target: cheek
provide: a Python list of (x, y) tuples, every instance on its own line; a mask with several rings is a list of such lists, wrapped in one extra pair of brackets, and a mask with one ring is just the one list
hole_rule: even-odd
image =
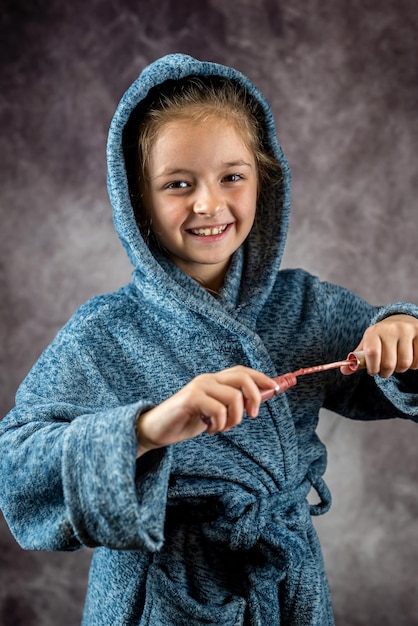
[(254, 221), (256, 213), (257, 198), (257, 194), (256, 190), (251, 194), (245, 194), (238, 206), (242, 207), (241, 208), (241, 220), (247, 224)]
[(155, 229), (161, 232), (172, 233), (181, 226), (184, 220), (184, 215), (180, 208), (174, 203), (161, 202), (163, 203), (154, 204), (153, 209), (151, 214), (152, 222), (155, 227)]

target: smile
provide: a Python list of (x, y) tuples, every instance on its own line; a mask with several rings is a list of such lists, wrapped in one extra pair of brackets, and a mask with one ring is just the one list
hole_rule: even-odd
[(202, 236), (211, 236), (218, 235), (224, 232), (226, 229), (228, 225), (223, 225), (217, 227), (209, 228), (191, 229), (190, 232), (195, 235)]

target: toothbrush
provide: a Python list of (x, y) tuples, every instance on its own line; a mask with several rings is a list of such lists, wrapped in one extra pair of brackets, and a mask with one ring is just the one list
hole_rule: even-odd
[(354, 372), (360, 369), (364, 369), (366, 365), (365, 357), (363, 351), (358, 351), (349, 353), (346, 359), (341, 361), (309, 367), (299, 369), (295, 371), (284, 374), (272, 379), (277, 383), (275, 388), (261, 391), (262, 402), (263, 401), (270, 399), (284, 392), (297, 384), (297, 378), (300, 376), (324, 371), (338, 368), (344, 366), (348, 366), (350, 370)]
[[(366, 365), (365, 357), (362, 351), (350, 352), (345, 360), (303, 368), (272, 378), (276, 383), (276, 388), (261, 391), (262, 402), (275, 397), (279, 395), (297, 384), (297, 378), (300, 376), (338, 368), (344, 366), (348, 366), (353, 373), (359, 369), (364, 369)], [(200, 418), (209, 428), (212, 423), (210, 416), (201, 415)]]

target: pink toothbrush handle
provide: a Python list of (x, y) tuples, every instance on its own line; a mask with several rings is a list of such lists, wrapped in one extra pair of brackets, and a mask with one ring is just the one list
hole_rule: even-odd
[(274, 378), (277, 383), (275, 389), (265, 390), (261, 391), (261, 395), (262, 401), (270, 399), (284, 392), (297, 384), (297, 377), (302, 375), (311, 374), (331, 369), (335, 369), (342, 366), (348, 366), (350, 370), (354, 372), (358, 370), (366, 367), (366, 363), (364, 353), (360, 351), (348, 353), (347, 360), (310, 367), (300, 369)]
[(275, 388), (261, 391), (261, 397), (263, 401), (270, 399), (282, 393), (291, 387), (297, 384), (297, 380), (296, 376), (292, 373), (288, 373), (274, 378), (277, 384)]

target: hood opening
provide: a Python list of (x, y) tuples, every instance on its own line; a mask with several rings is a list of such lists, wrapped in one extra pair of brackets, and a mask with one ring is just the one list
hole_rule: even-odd
[(136, 224), (147, 243), (151, 243), (150, 230), (141, 203), (141, 197), (139, 189), (140, 171), (140, 157), (138, 145), (140, 128), (146, 114), (151, 109), (163, 109), (167, 101), (175, 99), (185, 99), (185, 106), (194, 104), (188, 96), (191, 86), (198, 91), (203, 92), (209, 89), (219, 92), (224, 88), (226, 83), (232, 84), (238, 96), (239, 101), (243, 102), (246, 110), (255, 121), (258, 139), (258, 151), (263, 161), (258, 163), (258, 169), (261, 175), (259, 205), (262, 206), (266, 194), (271, 197), (272, 189), (267, 191), (266, 186), (272, 186), (276, 188), (275, 195), (282, 180), (282, 171), (280, 163), (275, 157), (273, 150), (268, 140), (267, 124), (263, 108), (258, 100), (250, 94), (244, 85), (230, 78), (215, 75), (205, 76), (192, 74), (182, 79), (167, 80), (151, 88), (146, 97), (142, 99), (132, 111), (123, 131), (122, 145), (130, 200), (135, 217)]

